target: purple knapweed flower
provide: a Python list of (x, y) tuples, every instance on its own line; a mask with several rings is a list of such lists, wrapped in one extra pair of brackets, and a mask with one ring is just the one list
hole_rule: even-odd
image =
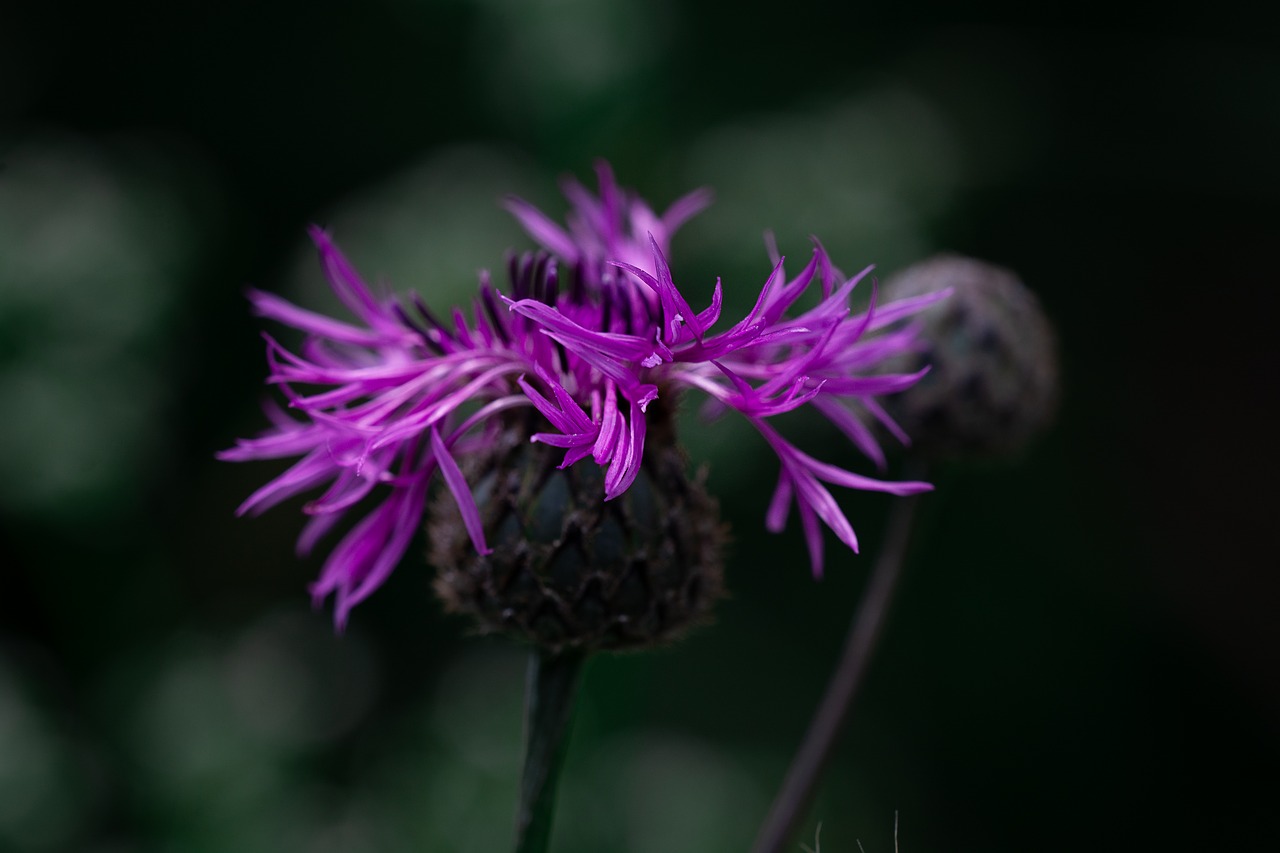
[[(748, 315), (718, 332), (723, 292), (718, 281), (709, 306), (695, 311), (676, 285), (667, 259), (673, 232), (710, 201), (705, 191), (685, 196), (661, 216), (618, 187), (607, 165), (599, 165), (599, 197), (573, 181), (565, 187), (573, 209), (565, 229), (525, 202), (513, 198), (507, 205), (532, 237), (551, 254), (513, 261), (510, 288), (504, 293), (483, 273), (471, 317), (456, 309), (447, 323), (434, 315), (416, 294), (404, 299), (375, 295), (320, 228), (311, 230), (329, 281), (359, 322), (353, 324), (318, 315), (261, 291), (249, 293), (257, 313), (303, 331), (307, 337), (296, 355), (266, 335), (270, 378), (300, 418), (272, 409), (273, 429), (220, 454), (229, 460), (299, 457), (294, 465), (248, 498), (238, 512), (259, 512), (304, 491), (327, 487), (303, 509), (311, 517), (298, 540), (303, 554), (358, 505), (371, 506), (331, 552), (311, 591), (317, 602), (335, 594), (335, 619), (341, 628), (353, 606), (385, 582), (423, 522), (429, 484), (439, 470), (477, 552), (489, 553), (482, 517), (458, 460), (488, 448), (511, 409), (533, 407), (546, 421), (529, 439), (565, 450), (561, 468), (581, 462), (605, 467), (602, 501), (617, 498), (635, 482), (646, 449), (646, 410), (656, 398), (695, 388), (707, 395), (713, 408), (737, 410), (757, 429), (782, 463), (778, 484), (766, 513), (767, 527), (778, 532), (795, 504), (816, 575), (823, 566), (822, 522), (856, 552), (855, 532), (825, 484), (904, 495), (932, 488), (924, 482), (882, 482), (818, 460), (783, 438), (770, 419), (809, 404), (833, 422), (861, 452), (883, 468), (884, 457), (865, 418), (874, 418), (905, 440), (875, 398), (907, 388), (925, 373), (884, 374), (883, 362), (913, 347), (917, 330), (903, 320), (941, 297), (936, 293), (891, 304), (852, 311), (850, 295), (871, 268), (845, 279), (816, 240), (807, 266), (789, 279), (779, 258)], [(800, 295), (813, 285), (820, 291), (816, 306), (789, 316)]]

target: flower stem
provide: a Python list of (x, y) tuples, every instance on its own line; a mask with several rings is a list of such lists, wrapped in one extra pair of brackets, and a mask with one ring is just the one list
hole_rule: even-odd
[(530, 655), (526, 681), (525, 734), (525, 757), (516, 822), (516, 853), (543, 853), (547, 850), (554, 811), (558, 779), (566, 748), (578, 678), (585, 655), (579, 651), (553, 653), (535, 648)]
[(818, 782), (849, 713), (884, 624), (896, 584), (900, 575), (920, 495), (912, 495), (895, 502), (888, 522), (886, 536), (872, 575), (851, 623), (841, 658), (833, 672), (826, 691), (753, 847), (753, 853), (779, 853), (786, 847), (805, 816)]

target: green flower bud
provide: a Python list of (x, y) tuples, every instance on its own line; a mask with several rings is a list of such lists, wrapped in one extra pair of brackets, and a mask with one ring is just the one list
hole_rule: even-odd
[(916, 385), (886, 400), (886, 409), (910, 436), (913, 450), (925, 456), (1001, 455), (1014, 453), (1050, 422), (1057, 408), (1058, 372), (1054, 331), (1035, 297), (1011, 271), (959, 255), (939, 255), (910, 267), (886, 281), (882, 298), (885, 302), (951, 288), (951, 296), (917, 314), (916, 321), (922, 324), (922, 350), (894, 364), (894, 370), (914, 371), (928, 364), (932, 369)]

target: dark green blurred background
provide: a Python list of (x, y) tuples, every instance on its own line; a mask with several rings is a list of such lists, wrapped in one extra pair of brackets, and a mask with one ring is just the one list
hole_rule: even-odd
[[(56, 3), (0, 10), (0, 851), (493, 851), (507, 846), (514, 805), (523, 652), (506, 641), (473, 639), (431, 599), (428, 569), (411, 558), (338, 639), (304, 594), (320, 562), (293, 557), (299, 501), (257, 520), (233, 519), (234, 506), (278, 468), (215, 463), (213, 453), (262, 426), (263, 348), (242, 291), (250, 283), (328, 311), (332, 306), (303, 229), (325, 223), (365, 272), (444, 307), (467, 297), (479, 267), (500, 267), (504, 249), (528, 244), (496, 203), (514, 191), (559, 214), (556, 179), (609, 157), (622, 180), (661, 207), (692, 187), (712, 184), (719, 200), (675, 241), (676, 277), (708, 289), (717, 274), (739, 310), (768, 275), (764, 228), (795, 258), (815, 232), (847, 271), (875, 262), (883, 275), (943, 248), (1012, 266), (1040, 297), (1060, 331), (1065, 393), (1057, 427), (1017, 461), (942, 470), (888, 633), (804, 837), (825, 851), (890, 852), (898, 811), (902, 851), (1258, 849), (1276, 836), (1280, 677), (1274, 538), (1277, 235), (1280, 224), (1280, 53), (1273, 24), (1218, 3), (1194, 16), (1125, 14), (1109, 6), (981, 16), (925, 6), (551, 0), (227, 3)], [(588, 669), (554, 845), (559, 851), (744, 851), (816, 701), (875, 553), (890, 497), (842, 496), (865, 547), (858, 558), (830, 546), (826, 580), (813, 582), (797, 530), (767, 537), (760, 529), (776, 467), (749, 428), (727, 422), (689, 439), (735, 529), (727, 598), (713, 627), (662, 653), (596, 659)], [(790, 424), (818, 454), (869, 471), (812, 418)]]

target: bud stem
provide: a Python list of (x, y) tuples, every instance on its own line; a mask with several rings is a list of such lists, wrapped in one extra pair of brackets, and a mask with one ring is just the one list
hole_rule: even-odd
[[(887, 532), (872, 575), (852, 621), (841, 658), (832, 674), (825, 694), (755, 842), (752, 853), (779, 853), (785, 849), (805, 816), (820, 777), (824, 770), (848, 715), (884, 624), (893, 593), (902, 569), (916, 509), (920, 495), (909, 495), (895, 502), (887, 526)], [(912, 479), (922, 479), (924, 470), (913, 473)]]
[(558, 779), (566, 748), (578, 678), (585, 653), (574, 650), (555, 653), (536, 648), (530, 655), (526, 681), (525, 734), (525, 755), (516, 825), (516, 853), (543, 853), (547, 850), (554, 811)]

